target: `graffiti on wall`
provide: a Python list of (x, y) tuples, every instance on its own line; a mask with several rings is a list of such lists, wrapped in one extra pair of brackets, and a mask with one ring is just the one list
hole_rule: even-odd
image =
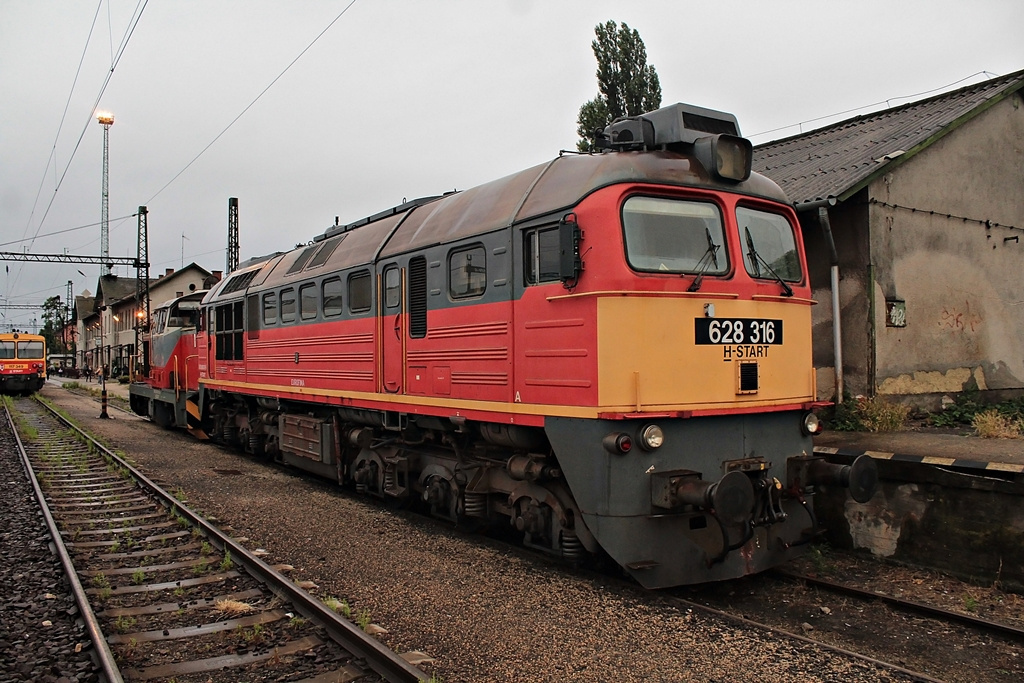
[(982, 316), (975, 311), (971, 310), (969, 301), (965, 301), (963, 306), (955, 305), (951, 305), (943, 307), (940, 317), (939, 325), (945, 330), (949, 330), (952, 333), (957, 333), (976, 332), (983, 322)]

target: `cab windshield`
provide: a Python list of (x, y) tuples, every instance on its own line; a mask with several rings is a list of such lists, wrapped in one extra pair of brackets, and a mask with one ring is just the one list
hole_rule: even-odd
[(780, 280), (788, 282), (799, 282), (802, 277), (800, 264), (793, 227), (785, 217), (781, 215), (741, 206), (736, 209), (737, 224), (744, 257), (744, 265), (747, 273), (756, 278)]
[(627, 261), (634, 270), (670, 273), (699, 273), (713, 275), (725, 274), (729, 268), (724, 242), (723, 224), (718, 205), (708, 202), (637, 196), (626, 199), (623, 208), (623, 221)]
[(17, 354), (19, 359), (39, 359), (43, 357), (43, 342), (39, 341), (26, 341), (22, 342), (18, 342)]

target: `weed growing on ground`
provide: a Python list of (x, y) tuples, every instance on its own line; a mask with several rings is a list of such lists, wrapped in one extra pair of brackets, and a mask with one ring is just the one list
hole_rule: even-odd
[(975, 417), (979, 414), (994, 410), (1009, 420), (1024, 420), (1024, 396), (1011, 399), (990, 405), (983, 404), (979, 399), (978, 391), (964, 391), (956, 396), (953, 402), (945, 407), (942, 411), (929, 416), (929, 423), (938, 427), (959, 427), (973, 425)]
[(974, 415), (970, 423), (982, 438), (1021, 438), (1022, 426), (1022, 419), (1002, 414), (997, 408), (991, 408)]
[(230, 552), (226, 552), (224, 557), (219, 566), (220, 572), (226, 572), (232, 569), (233, 565), (233, 562), (231, 558)]
[(364, 609), (357, 614), (356, 621), (361, 630), (365, 631), (367, 627), (370, 623), (370, 614), (368, 610)]
[(819, 544), (811, 547), (807, 555), (807, 559), (811, 564), (818, 575), (825, 575), (831, 573), (835, 570), (835, 563), (830, 560), (829, 557), (831, 550), (827, 544)]
[(329, 597), (324, 600), (325, 605), (334, 612), (338, 613), (347, 618), (351, 617), (351, 609), (347, 601), (338, 599), (334, 597)]
[(855, 431), (888, 432), (897, 431), (905, 425), (911, 409), (904, 405), (890, 402), (880, 397), (867, 397), (859, 396), (854, 398), (846, 398), (843, 403), (835, 406), (830, 421), (830, 428), (839, 431)]
[(120, 616), (115, 620), (114, 627), (120, 633), (128, 633), (135, 627), (136, 619), (129, 616)]

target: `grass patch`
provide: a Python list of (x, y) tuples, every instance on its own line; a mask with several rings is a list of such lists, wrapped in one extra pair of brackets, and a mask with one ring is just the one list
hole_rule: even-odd
[[(1012, 423), (1015, 419), (1019, 424), (1024, 423), (1024, 396), (989, 405), (982, 403), (979, 399), (977, 391), (966, 391), (957, 395), (953, 403), (947, 406), (940, 412), (930, 415), (928, 420), (930, 424), (939, 427), (959, 427), (972, 426), (978, 429), (974, 424), (975, 419), (979, 414), (988, 413), (994, 411)], [(992, 422), (992, 417), (987, 417), (982, 420)]]
[(333, 611), (347, 618), (351, 617), (351, 608), (346, 600), (340, 600), (334, 597), (329, 597), (324, 600), (324, 604)]
[(1014, 439), (1021, 438), (1022, 426), (1021, 418), (1012, 417), (999, 412), (997, 408), (991, 408), (974, 415), (971, 421), (972, 426), (980, 437), (987, 438), (1010, 438)]
[(879, 397), (870, 398), (859, 396), (855, 398), (848, 398), (841, 404), (834, 407), (830, 425), (833, 430), (844, 431), (892, 432), (902, 429), (910, 415), (910, 407), (901, 404), (891, 402)]

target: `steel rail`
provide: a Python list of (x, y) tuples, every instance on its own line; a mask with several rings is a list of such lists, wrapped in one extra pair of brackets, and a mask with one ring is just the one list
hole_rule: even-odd
[(1024, 628), (977, 617), (919, 602), (896, 597), (891, 595), (810, 576), (783, 569), (775, 568), (774, 573), (787, 579), (799, 581), (835, 592), (869, 600), (878, 600), (886, 604), (933, 618), (959, 623), (1015, 639), (1024, 641)]
[(38, 401), (57, 419), (79, 434), (120, 467), (124, 467), (139, 484), (168, 508), (202, 530), (213, 544), (243, 566), (249, 574), (266, 584), (268, 588), (282, 599), (291, 602), (301, 614), (322, 626), (334, 640), (356, 657), (364, 660), (369, 668), (391, 683), (411, 683), (428, 679), (425, 673), (336, 613), (251, 552), (202, 518), (131, 465), (115, 454), (44, 402)]
[(105, 637), (76, 572), (59, 530), (49, 508), (11, 414), (9, 407), (5, 402), (4, 410), (8, 423), (15, 438), (20, 459), (30, 481), (54, 545), (86, 629), (95, 650), (97, 663), (106, 677), (107, 683), (125, 683), (117, 663)]

